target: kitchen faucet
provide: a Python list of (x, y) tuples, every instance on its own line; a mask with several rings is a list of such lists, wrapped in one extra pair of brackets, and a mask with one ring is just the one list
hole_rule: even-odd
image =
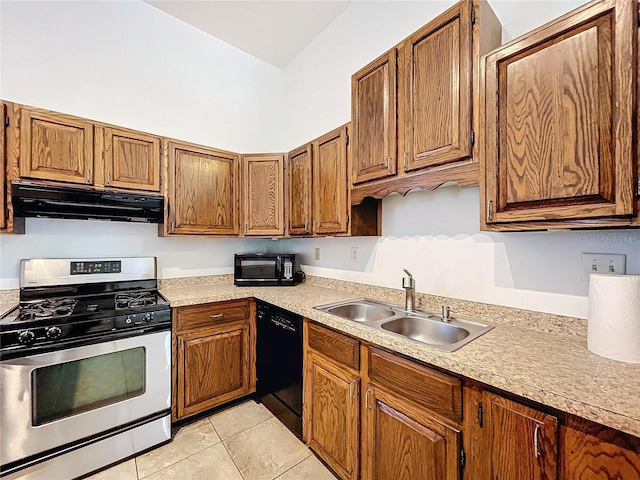
[(415, 282), (412, 275), (408, 270), (403, 268), (403, 270), (408, 276), (403, 278), (402, 285), (406, 292), (405, 303), (405, 310), (410, 311), (414, 311), (415, 299)]

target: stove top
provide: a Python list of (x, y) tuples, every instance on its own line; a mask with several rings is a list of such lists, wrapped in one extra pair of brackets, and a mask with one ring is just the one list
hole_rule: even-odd
[(0, 357), (28, 353), (69, 343), (105, 341), (110, 338), (120, 336), (130, 331), (134, 334), (150, 330), (169, 329), (171, 324), (171, 311), (169, 302), (158, 292), (155, 276), (155, 259), (70, 260), (31, 260), (22, 262), (20, 298), (19, 306), (0, 317)]

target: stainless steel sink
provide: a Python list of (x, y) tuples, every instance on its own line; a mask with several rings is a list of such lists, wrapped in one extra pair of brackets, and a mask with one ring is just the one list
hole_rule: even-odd
[(341, 317), (359, 322), (377, 321), (392, 318), (396, 313), (386, 306), (381, 306), (369, 303), (359, 303), (355, 302), (347, 304), (333, 307), (326, 309), (327, 312)]
[(403, 317), (380, 324), (382, 329), (402, 335), (418, 341), (432, 345), (450, 345), (461, 341), (469, 336), (470, 332), (464, 328), (440, 321), (417, 317)]
[(452, 352), (492, 329), (494, 327), (469, 320), (457, 318), (449, 318), (445, 319), (433, 313), (418, 311), (408, 311), (400, 306), (363, 298), (343, 301), (314, 307), (315, 309), (366, 325), (387, 333), (415, 341), (443, 350)]

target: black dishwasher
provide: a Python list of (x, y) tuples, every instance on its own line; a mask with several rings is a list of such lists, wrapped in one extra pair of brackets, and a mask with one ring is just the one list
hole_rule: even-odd
[(257, 381), (256, 388), (258, 399), (295, 434), (300, 438), (302, 433), (302, 398), (303, 364), (302, 352), (303, 348), (302, 325), (302, 316), (265, 302), (257, 300), (256, 304), (257, 314)]

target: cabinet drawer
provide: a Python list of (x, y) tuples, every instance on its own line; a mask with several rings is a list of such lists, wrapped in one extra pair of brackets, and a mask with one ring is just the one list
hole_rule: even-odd
[(236, 301), (216, 303), (211, 303), (177, 308), (177, 327), (178, 331), (189, 328), (204, 326), (209, 325), (216, 322), (249, 319), (250, 314), (249, 301), (244, 300), (240, 301)]
[(359, 370), (359, 341), (325, 328), (310, 322), (308, 324), (308, 343), (309, 347), (325, 356), (356, 370)]
[(462, 418), (462, 390), (461, 381), (457, 379), (375, 348), (368, 348), (368, 376), (371, 382), (382, 387), (386, 387), (400, 394), (408, 400), (450, 420), (459, 424)]

